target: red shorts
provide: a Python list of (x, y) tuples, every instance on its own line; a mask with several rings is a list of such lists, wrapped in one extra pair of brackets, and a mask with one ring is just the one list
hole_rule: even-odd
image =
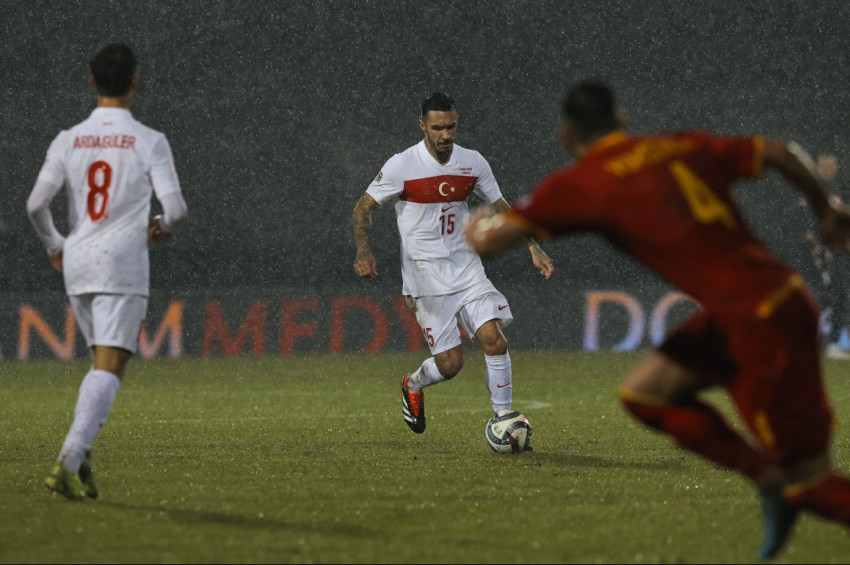
[(827, 449), (831, 434), (833, 415), (826, 395), (821, 373), (817, 307), (809, 292), (801, 286), (766, 319), (759, 318), (751, 311), (716, 316), (703, 310), (683, 322), (659, 348), (664, 355), (691, 370), (708, 386), (723, 386), (733, 399), (742, 418), (764, 449), (765, 455), (775, 462), (786, 465), (820, 454)]

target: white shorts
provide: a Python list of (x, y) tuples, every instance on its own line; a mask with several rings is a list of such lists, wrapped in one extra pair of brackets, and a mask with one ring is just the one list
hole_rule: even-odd
[(136, 295), (102, 294), (84, 294), (68, 296), (79, 327), (89, 349), (95, 345), (113, 347), (123, 349), (135, 354), (138, 350), (139, 336), (142, 324), (146, 316), (148, 297)]
[(472, 340), (478, 329), (488, 321), (499, 319), (505, 327), (514, 319), (506, 298), (495, 288), (489, 278), (468, 288), (460, 292), (446, 295), (414, 297), (406, 296), (407, 304), (414, 313), (428, 343), (432, 356), (444, 352), (462, 343), (462, 336), (458, 323)]

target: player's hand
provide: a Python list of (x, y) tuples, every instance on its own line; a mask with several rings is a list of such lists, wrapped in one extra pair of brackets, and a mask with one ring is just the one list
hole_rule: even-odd
[(529, 247), (534, 265), (538, 268), (545, 279), (549, 279), (552, 275), (554, 271), (553, 263), (551, 259), (536, 242), (530, 245)]
[(63, 251), (59, 251), (56, 255), (49, 257), (50, 262), (54, 269), (60, 272), (63, 272)]
[(850, 252), (850, 210), (840, 202), (832, 201), (830, 206), (827, 210), (820, 218), (821, 237), (830, 250), (846, 254)]
[(172, 236), (172, 234), (164, 231), (161, 227), (160, 220), (161, 216), (158, 215), (151, 219), (149, 225), (149, 239), (156, 244), (165, 244)]
[[(487, 210), (479, 210), (470, 215), (469, 221), (463, 231), (471, 249), (483, 258), (492, 258), (523, 242), (528, 242), (532, 235), (528, 227), (515, 222), (508, 222), (509, 214), (504, 212), (488, 215)], [(537, 267), (544, 269), (543, 263)], [(551, 259), (549, 263), (551, 267)]]
[(471, 232), (480, 222), (481, 220), (493, 218), (496, 214), (496, 213), (492, 206), (488, 206), (484, 205), (476, 208), (471, 211), (466, 226), (465, 225), (466, 230)]
[(354, 264), (354, 269), (358, 276), (363, 277), (369, 277), (373, 278), (378, 276), (377, 263), (375, 258), (371, 252), (362, 252), (364, 253), (359, 253)]
[(495, 212), (491, 206), (481, 206), (471, 211), (466, 224), (463, 229), (463, 234), (472, 249), (480, 255), (482, 251), (480, 244), (487, 227), (491, 225)]

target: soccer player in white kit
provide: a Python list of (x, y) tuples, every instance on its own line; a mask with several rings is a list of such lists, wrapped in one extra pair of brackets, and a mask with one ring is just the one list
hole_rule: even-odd
[[(356, 249), (355, 272), (362, 277), (377, 277), (377, 264), (369, 242), (372, 211), (385, 202), (394, 201), (400, 235), (403, 290), (408, 305), (415, 314), (432, 354), (417, 370), (404, 376), (401, 385), (404, 420), (413, 432), (423, 434), (426, 424), (423, 388), (455, 377), (463, 367), (463, 351), (458, 324), (479, 343), (485, 355), (487, 384), (491, 394), (491, 407), (494, 414), (501, 416), (512, 409), (512, 370), (507, 341), (502, 330), (513, 318), (507, 301), (486, 276), (481, 260), (469, 247), (462, 232), (469, 215), (467, 199), (473, 192), (498, 212), (510, 209), (501, 192), (488, 163), (478, 152), (454, 144), (459, 118), (453, 99), (442, 93), (434, 93), (423, 102), (419, 125), (424, 134), (422, 141), (389, 159), (354, 207), (353, 222)], [(533, 263), (547, 279), (553, 274), (552, 261), (534, 240), (529, 240), (529, 247)]]
[[(51, 491), (73, 500), (98, 497), (98, 491), (93, 478), (90, 461), (91, 446), (110, 411), (130, 358), (137, 350), (140, 331), (146, 315), (149, 290), (148, 240), (164, 244), (187, 217), (187, 206), (182, 196), (169, 143), (164, 135), (137, 122), (129, 112), (138, 86), (137, 61), (131, 50), (123, 44), (110, 44), (101, 49), (90, 62), (90, 83), (97, 93), (97, 106), (88, 119), (58, 134), (51, 144), (27, 204), (27, 213), (55, 268), (63, 272), (65, 289), (84, 339), (92, 354), (92, 366), (80, 385), (73, 423), (64, 441), (56, 465), (44, 483)], [(67, 189), (70, 231), (66, 239), (56, 230), (49, 206), (63, 186)], [(163, 215), (150, 218), (152, 190), (163, 208)]]

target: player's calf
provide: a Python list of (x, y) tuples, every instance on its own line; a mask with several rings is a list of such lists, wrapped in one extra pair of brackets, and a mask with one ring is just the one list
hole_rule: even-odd
[(850, 526), (850, 480), (834, 471), (821, 477), (815, 481), (786, 487), (785, 492), (786, 496), (791, 503), (797, 505), (822, 517)]
[(640, 394), (626, 388), (620, 388), (619, 397), (625, 410), (647, 425), (672, 437), (680, 447), (696, 453), (720, 466), (738, 471), (758, 482), (770, 466), (761, 454), (753, 449), (748, 442), (735, 432), (715, 409), (695, 398), (679, 403), (666, 404), (661, 401)]
[(464, 365), (463, 351), (461, 346), (458, 346), (438, 354), (433, 357), (438, 371), (441, 376), (442, 380), (450, 380), (460, 373)]

